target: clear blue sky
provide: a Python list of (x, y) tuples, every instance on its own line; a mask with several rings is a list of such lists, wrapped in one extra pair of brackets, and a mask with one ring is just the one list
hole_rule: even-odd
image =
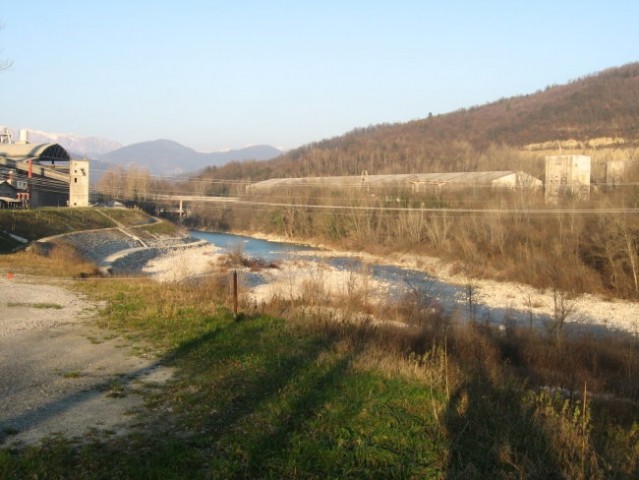
[(167, 137), (203, 152), (266, 143), (287, 149), (342, 134), (357, 127), (387, 122), (401, 122), (493, 101), (499, 98), (534, 92), (552, 84), (561, 84), (607, 68), (639, 61), (639, 0), (522, 1), (334, 0), (313, 1), (247, 0), (1, 0), (0, 58), (13, 60), (12, 70), (0, 73), (0, 125), (105, 137), (127, 144)]

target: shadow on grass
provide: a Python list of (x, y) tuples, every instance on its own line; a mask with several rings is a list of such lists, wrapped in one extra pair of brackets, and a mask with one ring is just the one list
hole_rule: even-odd
[[(262, 474), (264, 465), (275, 464), (282, 465), (292, 461), (288, 456), (290, 451), (291, 441), (294, 436), (304, 434), (306, 424), (313, 419), (323, 406), (336, 397), (336, 388), (341, 383), (352, 358), (350, 354), (339, 359), (326, 371), (305, 382), (302, 391), (287, 406), (287, 411), (270, 430), (257, 435), (249, 451), (250, 461), (246, 471), (249, 477), (256, 478)], [(296, 463), (303, 459), (297, 458)]]
[(544, 479), (563, 478), (559, 472), (545, 434), (536, 424), (531, 412), (521, 406), (521, 400), (516, 392), (506, 387), (496, 385), (481, 372), (476, 372), (470, 381), (460, 386), (452, 395), (448, 407), (446, 418), (451, 442), (448, 470), (448, 478), (454, 479), (513, 478), (535, 478)]
[(81, 443), (62, 438), (48, 439), (42, 446), (12, 451), (0, 450), (0, 478), (300, 478), (427, 478), (440, 475), (443, 469), (441, 447), (434, 439), (436, 426), (429, 423), (430, 397), (422, 385), (411, 385), (370, 372), (353, 371), (351, 363), (367, 345), (363, 338), (342, 333), (340, 328), (318, 331), (264, 316), (250, 317), (236, 323), (229, 317), (201, 324), (203, 329), (163, 357), (162, 363), (176, 367), (174, 378), (147, 398), (153, 419), (127, 436), (108, 438), (103, 435), (87, 433)]
[(30, 430), (37, 431), (45, 423), (56, 416), (63, 415), (82, 404), (103, 396), (112, 397), (114, 402), (118, 402), (117, 397), (125, 396), (130, 389), (129, 387), (136, 382), (142, 380), (157, 369), (162, 366), (162, 362), (155, 362), (149, 365), (122, 375), (114, 375), (105, 381), (97, 383), (87, 389), (75, 390), (70, 393), (55, 399), (36, 408), (26, 410), (12, 417), (0, 418), (0, 447), (6, 442), (8, 443), (14, 434)]
[[(504, 379), (491, 364), (495, 359), (477, 358), (470, 362), (466, 359), (462, 365), (466, 365), (463, 375), (467, 379), (451, 394), (446, 413), (446, 424), (450, 440), (450, 446), (447, 478), (454, 479), (513, 478), (525, 478), (546, 479), (563, 478), (549, 439), (539, 424), (531, 408), (524, 405), (523, 390), (512, 382), (525, 380)], [(476, 328), (473, 341), (494, 347), (492, 338)], [(509, 356), (517, 357), (519, 352), (511, 351)]]
[[(47, 438), (41, 446), (28, 447), (24, 450), (0, 451), (0, 476), (29, 476), (31, 472), (46, 471), (48, 475), (79, 478), (88, 471), (100, 471), (127, 477), (133, 475), (165, 477), (166, 472), (180, 472), (176, 478), (217, 476), (213, 471), (205, 472), (207, 464), (217, 464), (232, 477), (251, 471), (258, 476), (266, 457), (285, 455), (287, 439), (296, 432), (333, 393), (333, 386), (340, 381), (350, 361), (349, 354), (336, 358), (328, 354), (326, 363), (321, 357), (332, 348), (332, 340), (313, 335), (294, 336), (280, 321), (269, 318), (251, 318), (241, 322), (223, 322), (167, 354), (159, 363), (177, 366), (179, 373), (162, 391), (155, 410), (157, 420), (126, 437), (108, 439), (88, 432), (80, 444), (61, 437)], [(39, 409), (2, 423), (6, 426), (27, 422), (36, 429), (37, 424), (102, 394), (100, 387), (90, 391), (68, 395)], [(146, 373), (148, 368), (128, 374), (121, 382), (123, 387)], [(239, 445), (240, 451), (226, 451), (232, 445)], [(57, 462), (56, 458), (66, 458), (65, 463)]]
[[(304, 376), (305, 372), (315, 364), (322, 353), (331, 349), (332, 340), (315, 336), (297, 337), (286, 330), (282, 321), (269, 318), (255, 318), (229, 324), (211, 331), (181, 346), (169, 355), (175, 365), (180, 367), (183, 381), (197, 387), (202, 394), (217, 393), (217, 402), (227, 403), (228, 410), (208, 417), (208, 423), (222, 429), (238, 421), (241, 417), (251, 413), (255, 408), (281, 392), (291, 382)], [(194, 395), (192, 399), (197, 399), (198, 395)]]

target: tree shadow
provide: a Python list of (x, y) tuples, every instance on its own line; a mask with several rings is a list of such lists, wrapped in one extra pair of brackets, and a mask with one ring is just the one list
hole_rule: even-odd
[[(119, 379), (123, 389), (161, 364), (178, 367), (176, 377), (156, 393), (163, 399), (152, 408), (151, 415), (139, 430), (123, 437), (110, 439), (87, 432), (79, 445), (62, 436), (51, 437), (42, 442), (43, 449), (80, 449), (87, 453), (87, 458), (97, 455), (93, 468), (106, 468), (100, 462), (118, 461), (111, 468), (111, 473), (138, 471), (143, 476), (168, 468), (185, 473), (196, 464), (205, 464), (227, 454), (225, 448), (237, 438), (238, 431), (244, 430), (249, 439), (246, 464), (241, 467), (259, 478), (263, 473), (262, 467), (265, 459), (286, 455), (288, 439), (302, 428), (304, 424), (333, 394), (333, 387), (341, 381), (352, 358), (352, 352), (338, 355), (322, 368), (316, 369), (334, 345), (334, 339), (310, 335), (298, 345), (273, 334), (273, 328), (258, 319), (247, 319), (242, 322), (228, 322), (182, 344), (149, 367), (128, 373)], [(105, 382), (86, 391), (69, 394), (37, 409), (4, 421), (1, 426), (11, 433), (14, 425), (28, 423), (33, 428), (50, 418), (65, 412), (104, 393), (110, 383)], [(148, 442), (154, 445), (153, 453), (145, 459), (137, 458), (135, 447), (148, 449)], [(182, 410), (173, 409), (176, 397), (169, 398), (176, 392), (188, 400)], [(270, 422), (269, 429), (250, 430), (256, 420)], [(65, 466), (51, 464), (52, 472), (57, 468), (65, 476)], [(267, 410), (270, 403), (278, 406), (272, 413)], [(251, 364), (258, 355), (264, 364)], [(207, 401), (216, 396), (221, 397), (213, 402)], [(65, 451), (77, 461), (79, 457)], [(199, 472), (196, 477), (209, 475)], [(279, 413), (280, 404), (286, 404)]]
[(287, 411), (282, 417), (278, 419), (279, 422), (272, 431), (266, 432), (256, 437), (253, 448), (249, 452), (250, 461), (246, 472), (250, 478), (256, 478), (263, 474), (263, 466), (274, 461), (285, 460), (288, 455), (290, 441), (292, 437), (303, 432), (305, 424), (312, 419), (315, 415), (324, 405), (335, 397), (335, 388), (345, 375), (353, 355), (345, 355), (337, 361), (326, 372), (307, 382), (302, 390), (304, 393), (298, 396), (291, 402)]
[(446, 426), (450, 440), (447, 479), (521, 478), (546, 479), (563, 478), (546, 432), (540, 426), (531, 407), (524, 406), (522, 389), (514, 384), (515, 380), (499, 378), (482, 360), (477, 359), (473, 364), (466, 367), (462, 374), (467, 379), (450, 396), (445, 415)]
[[(165, 364), (160, 360), (141, 368), (121, 374), (111, 376), (105, 380), (92, 385), (91, 387), (78, 390), (74, 389), (70, 393), (43, 404), (36, 408), (25, 410), (21, 413), (10, 417), (0, 419), (0, 447), (11, 441), (13, 435), (26, 431), (37, 431), (41, 426), (54, 417), (66, 414), (81, 404), (85, 404), (103, 396), (110, 397), (115, 401), (124, 396), (132, 394), (136, 394), (134, 384), (143, 380)], [(87, 426), (87, 431), (95, 427)], [(126, 423), (126, 419), (122, 419), (122, 423)]]

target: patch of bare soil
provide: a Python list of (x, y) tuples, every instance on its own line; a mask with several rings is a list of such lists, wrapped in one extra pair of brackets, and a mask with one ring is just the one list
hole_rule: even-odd
[(170, 378), (172, 371), (153, 358), (146, 358), (128, 341), (94, 325), (98, 306), (70, 290), (69, 286), (44, 284), (41, 280), (31, 277), (0, 278), (0, 446), (34, 443), (48, 436), (58, 434), (71, 438), (84, 436), (88, 433), (111, 435), (119, 435), (144, 426), (146, 418), (142, 394), (145, 389), (153, 388)]

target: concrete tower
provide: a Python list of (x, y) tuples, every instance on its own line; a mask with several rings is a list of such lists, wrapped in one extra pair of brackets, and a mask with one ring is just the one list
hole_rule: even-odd
[(546, 157), (545, 174), (545, 203), (557, 203), (559, 199), (571, 197), (585, 200), (589, 199), (590, 194), (591, 160), (590, 156), (578, 155), (559, 155)]
[(70, 160), (70, 165), (69, 206), (72, 207), (89, 207), (89, 160)]

